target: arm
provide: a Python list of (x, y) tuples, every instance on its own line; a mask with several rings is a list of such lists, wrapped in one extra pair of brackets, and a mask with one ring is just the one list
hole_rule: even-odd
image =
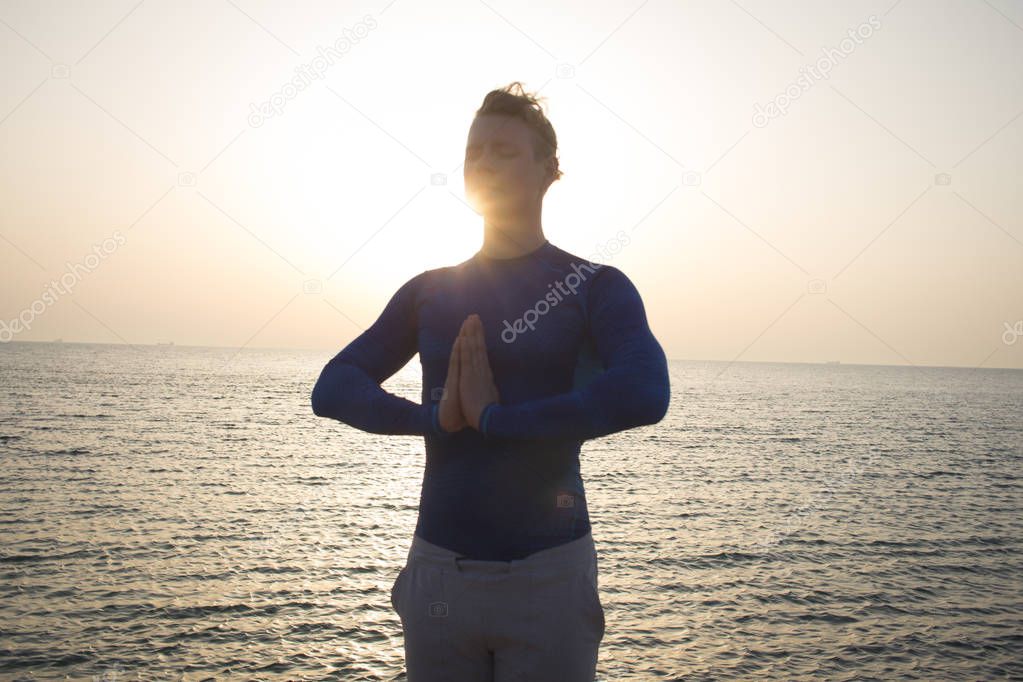
[(634, 285), (620, 270), (604, 264), (592, 282), (586, 296), (591, 337), (606, 370), (583, 388), (566, 393), (513, 405), (489, 404), (480, 415), (480, 430), (487, 438), (556, 439), (585, 440), (660, 421), (666, 413), (671, 396), (665, 353), (649, 329), (642, 300)]
[(405, 365), (417, 353), (418, 321), (416, 294), (426, 273), (421, 273), (404, 284), (393, 296), (376, 322), (330, 360), (323, 369), (312, 391), (310, 404), (315, 415), (334, 419), (367, 432), (390, 435), (425, 435), (429, 433), (448, 435), (439, 428), (436, 404), (420, 405), (385, 391), (380, 385)]

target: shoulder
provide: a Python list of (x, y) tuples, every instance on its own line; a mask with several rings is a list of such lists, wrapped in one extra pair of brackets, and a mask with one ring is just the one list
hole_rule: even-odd
[(621, 289), (636, 290), (629, 277), (620, 269), (612, 265), (562, 251), (564, 255), (562, 259), (562, 268), (566, 282), (571, 278), (578, 287), (586, 292), (587, 298), (601, 295)]
[(443, 296), (453, 286), (457, 286), (460, 278), (461, 265), (434, 268), (422, 271), (411, 277), (400, 286), (395, 296), (409, 304), (417, 307), (425, 301), (438, 296)]
[(464, 264), (457, 264), (459, 265), (445, 266), (426, 270), (415, 276), (412, 280), (419, 290), (432, 290), (447, 283), (454, 281), (458, 276)]
[(578, 286), (582, 288), (589, 288), (599, 280), (614, 280), (625, 276), (621, 270), (595, 259), (596, 253), (586, 257), (569, 252), (557, 247), (553, 247), (548, 254), (548, 265), (559, 270), (568, 283), (569, 277), (573, 280), (570, 286)]
[(453, 276), (457, 270), (461, 265), (456, 266), (447, 266), (430, 269), (422, 271), (408, 279), (401, 287), (401, 289), (421, 289), (438, 284)]
[(596, 316), (607, 321), (609, 312), (614, 316), (626, 314), (630, 311), (644, 309), (637, 287), (621, 268), (595, 260), (596, 254), (587, 258), (556, 248), (551, 255), (552, 260), (556, 262), (565, 284), (570, 289), (578, 292), (587, 318), (591, 319)]
[(610, 265), (602, 264), (593, 278), (587, 293), (587, 300), (592, 305), (598, 305), (613, 302), (625, 302), (629, 301), (640, 302), (639, 291), (631, 279), (620, 269)]

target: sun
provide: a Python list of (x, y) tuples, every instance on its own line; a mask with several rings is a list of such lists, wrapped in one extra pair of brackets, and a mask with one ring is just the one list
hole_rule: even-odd
[(412, 203), (374, 234), (368, 235), (368, 239), (352, 260), (359, 259), (358, 269), (366, 275), (366, 279), (381, 286), (393, 286), (395, 282), (403, 282), (424, 271), (461, 263), (478, 251), (483, 240), (483, 218), (472, 209), (465, 200), (460, 174), (455, 188), (430, 185), (416, 196)]

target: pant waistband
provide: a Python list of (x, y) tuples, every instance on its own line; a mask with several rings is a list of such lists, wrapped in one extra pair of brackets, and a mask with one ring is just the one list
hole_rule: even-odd
[(428, 542), (417, 535), (413, 534), (413, 538), (408, 554), (408, 561), (428, 562), (459, 571), (470, 569), (477, 572), (514, 573), (533, 571), (537, 569), (570, 564), (578, 565), (595, 559), (597, 554), (591, 531), (584, 536), (560, 545), (535, 552), (524, 558), (508, 561), (492, 561), (472, 559), (464, 557), (453, 551)]

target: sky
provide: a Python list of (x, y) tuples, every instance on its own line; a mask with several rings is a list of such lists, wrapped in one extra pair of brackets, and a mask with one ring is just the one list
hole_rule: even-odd
[(517, 80), (540, 95), (558, 136), (562, 176), (546, 194), (542, 220), (545, 236), (558, 247), (622, 269), (642, 294), (651, 328), (671, 359), (849, 363), (1023, 368), (1023, 4), (1006, 0), (893, 0), (845, 3), (733, 1), (550, 2), (532, 6), (506, 0), (333, 2), (206, 1), (2, 2), (0, 18), (0, 340), (193, 345), (338, 351), (373, 322), (397, 287), (422, 271), (470, 258), (482, 245), (482, 218), (466, 205), (460, 165), (472, 116), (487, 92)]

